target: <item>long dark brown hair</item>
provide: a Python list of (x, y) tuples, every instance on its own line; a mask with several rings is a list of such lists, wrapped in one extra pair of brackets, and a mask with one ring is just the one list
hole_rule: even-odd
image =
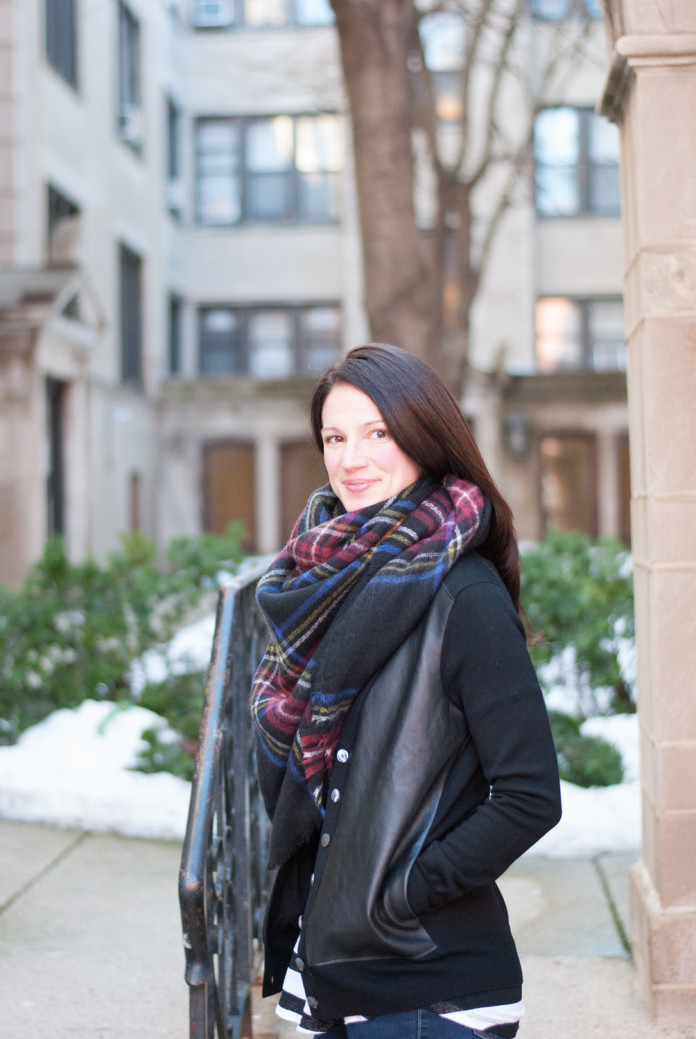
[(451, 475), (468, 480), (477, 485), (492, 504), (493, 516), (487, 539), (478, 550), (494, 564), (508, 590), (516, 609), (520, 611), (520, 575), (519, 552), (510, 508), (498, 489), (486, 466), (466, 420), (452, 395), (432, 368), (410, 352), (390, 345), (375, 343), (355, 348), (325, 373), (314, 392), (311, 405), (312, 434), (317, 447), (323, 455), (322, 412), (326, 397), (336, 384), (348, 384), (364, 392), (378, 408), (390, 434), (401, 449), (425, 474), (440, 478)]

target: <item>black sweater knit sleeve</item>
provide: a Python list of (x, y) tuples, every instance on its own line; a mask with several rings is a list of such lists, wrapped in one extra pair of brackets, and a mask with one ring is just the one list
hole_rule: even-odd
[(408, 882), (407, 897), (411, 908), (416, 915), (442, 906), (472, 889), (495, 881), (509, 865), (559, 821), (561, 812), (557, 762), (544, 700), (526, 645), (523, 627), (504, 587), (495, 573), (483, 573), (481, 580), (453, 588), (454, 602), (448, 621), (442, 649), (441, 672), (446, 694), (463, 710), (490, 794), (478, 807), (442, 837), (429, 843), (415, 862)]

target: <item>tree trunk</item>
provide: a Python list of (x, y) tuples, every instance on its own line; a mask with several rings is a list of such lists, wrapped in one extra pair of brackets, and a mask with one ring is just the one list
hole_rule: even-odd
[(433, 266), (428, 263), (416, 223), (413, 198), (414, 174), (412, 145), (413, 101), (407, 61), (413, 44), (416, 20), (413, 0), (331, 0), (338, 28), (344, 79), (351, 109), (357, 189), (364, 264), (365, 303), (372, 339), (397, 344), (430, 361), (437, 357), (440, 301)]

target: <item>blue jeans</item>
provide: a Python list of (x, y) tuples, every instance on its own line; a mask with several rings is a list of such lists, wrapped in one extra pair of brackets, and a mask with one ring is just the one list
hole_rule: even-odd
[(465, 1026), (448, 1020), (428, 1010), (415, 1010), (404, 1012), (381, 1015), (364, 1022), (336, 1026), (322, 1035), (320, 1039), (490, 1039), (495, 1039), (494, 1033), (473, 1030)]

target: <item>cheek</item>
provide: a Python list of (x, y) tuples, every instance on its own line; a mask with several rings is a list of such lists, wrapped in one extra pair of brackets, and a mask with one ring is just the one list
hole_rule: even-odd
[(373, 455), (374, 462), (385, 471), (398, 472), (402, 473), (415, 468), (408, 457), (404, 454), (398, 446), (393, 443), (387, 443), (379, 446)]
[(336, 458), (332, 456), (331, 452), (325, 451), (323, 457), (324, 466), (329, 477), (330, 477), (338, 470), (338, 462)]

